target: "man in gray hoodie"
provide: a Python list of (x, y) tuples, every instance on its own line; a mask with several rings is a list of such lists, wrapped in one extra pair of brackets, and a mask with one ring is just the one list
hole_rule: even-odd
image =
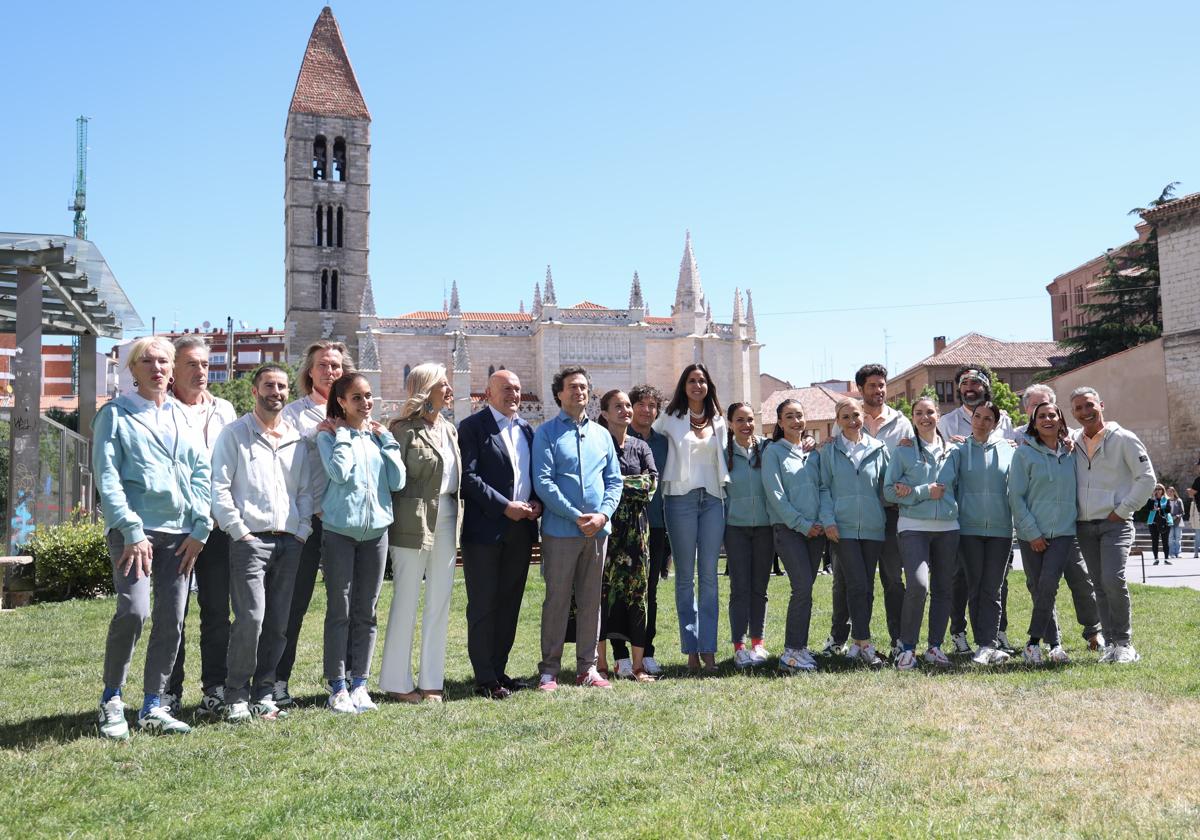
[(1135, 534), (1132, 517), (1152, 492), (1157, 479), (1145, 447), (1135, 434), (1104, 418), (1101, 398), (1093, 387), (1080, 387), (1071, 393), (1071, 413), (1083, 428), (1071, 434), (1075, 444), (1078, 510), (1077, 541), (1095, 587), (1104, 634), (1109, 644), (1100, 661), (1122, 664), (1136, 662), (1140, 658), (1131, 643), (1131, 602), (1126, 580), (1125, 569)]

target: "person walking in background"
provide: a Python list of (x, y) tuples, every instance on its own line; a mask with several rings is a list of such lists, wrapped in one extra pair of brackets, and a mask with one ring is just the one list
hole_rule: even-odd
[(884, 498), (901, 506), (897, 526), (907, 586), (902, 617), (901, 652), (894, 663), (899, 670), (910, 670), (916, 667), (916, 649), (928, 596), (930, 603), (927, 651), (923, 654), (926, 662), (943, 667), (951, 665), (942, 650), (951, 609), (953, 580), (957, 564), (959, 537), (958, 506), (953, 493), (953, 467), (949, 445), (937, 428), (939, 415), (936, 398), (923, 397), (913, 404), (912, 413), (917, 433), (910, 446), (898, 446), (888, 464), (883, 490)]
[(761, 474), (772, 525), (774, 547), (787, 569), (791, 589), (785, 627), (784, 650), (779, 659), (779, 669), (786, 673), (817, 670), (817, 663), (808, 646), (812, 611), (812, 590), (825, 550), (826, 541), (820, 519), (820, 454), (805, 446), (802, 439), (805, 426), (803, 408), (797, 400), (787, 399), (777, 405), (772, 443), (763, 450)]
[(331, 387), (344, 373), (354, 372), (355, 367), (343, 342), (320, 340), (309, 345), (296, 375), (296, 382), (302, 396), (282, 409), (282, 419), (299, 432), (309, 449), (310, 473), (313, 484), (310, 490), (314, 503), (311, 536), (306, 540), (299, 560), (289, 613), (285, 647), (276, 670), (277, 681), (272, 700), (281, 708), (287, 709), (294, 705), (289, 686), (296, 656), (298, 640), (311, 600), (322, 559), (323, 533), (321, 506), (328, 481), (316, 443), (318, 428), (325, 418)]
[[(197, 714), (215, 720), (222, 713), (226, 678), (226, 659), (230, 637), (230, 539), (221, 527), (213, 527), (193, 569), (200, 615), (200, 640), (202, 697)], [(231, 403), (208, 392), (209, 348), (204, 336), (189, 334), (175, 339), (175, 365), (170, 394), (188, 419), (190, 428), (211, 461), (213, 448), (222, 429), (236, 420), (236, 413)], [(185, 605), (185, 624), (168, 689), (161, 699), (162, 705), (178, 709), (181, 705), (185, 680), (186, 621), (188, 609)]]
[(377, 709), (366, 688), (376, 639), (376, 605), (383, 580), (387, 546), (387, 529), (393, 519), (392, 494), (405, 486), (405, 467), (399, 446), (393, 436), (370, 416), (375, 401), (368, 380), (359, 374), (345, 373), (331, 385), (325, 420), (318, 426), (317, 445), (328, 482), (322, 501), (323, 523), (322, 561), (327, 599), (324, 633), (324, 671), (330, 692), (326, 707), (337, 713), (359, 713)]
[(839, 544), (835, 563), (841, 566), (845, 581), (851, 624), (851, 645), (847, 652), (847, 658), (875, 667), (883, 664), (871, 640), (871, 623), (874, 594), (874, 574), (883, 548), (886, 524), (882, 488), (889, 460), (888, 449), (879, 439), (863, 433), (862, 404), (855, 398), (841, 398), (835, 406), (835, 417), (841, 433), (821, 452), (820, 465), (821, 524), (828, 539)]
[[(660, 479), (647, 508), (649, 527), (649, 561), (646, 597), (646, 629), (643, 667), (652, 677), (661, 674), (661, 668), (655, 657), (654, 641), (657, 633), (657, 593), (659, 581), (667, 579), (670, 551), (665, 521), (662, 481)], [(630, 390), (629, 396), (633, 406), (633, 419), (629, 430), (631, 434), (647, 442), (650, 447), (656, 467), (661, 475), (668, 462), (669, 445), (666, 437), (652, 429), (662, 407), (662, 395), (651, 385), (639, 385)], [(620, 658), (619, 653), (623, 652), (623, 644), (614, 641), (614, 656)]]
[[(411, 703), (442, 700), (450, 603), (453, 587), (459, 531), (462, 518), (460, 489), (461, 465), (457, 429), (441, 413), (452, 402), (453, 394), (443, 365), (427, 362), (412, 369), (406, 383), (408, 397), (389, 429), (396, 440), (405, 471), (404, 485), (392, 495), (393, 519), (387, 535), (393, 570), (394, 591), (386, 633), (379, 686), (390, 698)], [(422, 579), (425, 583), (422, 621), (419, 684), (413, 685), (412, 654)]]
[(1067, 578), (1073, 597), (1077, 614), (1085, 625), (1085, 636), (1094, 635), (1099, 628), (1099, 617), (1091, 581), (1087, 579), (1076, 541), (1076, 478), (1074, 456), (1063, 443), (1067, 437), (1065, 418), (1055, 404), (1044, 403), (1035, 407), (1026, 431), (1025, 444), (1014, 453), (1009, 472), (1008, 493), (1028, 588), (1033, 600), (1033, 609), (1024, 656), (1025, 663), (1036, 665), (1042, 662), (1041, 642), (1044, 638), (1050, 647), (1049, 660), (1055, 663), (1067, 663), (1070, 657), (1062, 646), (1055, 605), (1058, 586), (1068, 567), (1076, 567), (1077, 573)]
[(1076, 449), (1078, 513), (1077, 536), (1081, 552), (1094, 585), (1105, 637), (1109, 645), (1100, 661), (1121, 664), (1133, 663), (1141, 659), (1132, 643), (1132, 609), (1125, 571), (1135, 532), (1131, 516), (1150, 494), (1156, 483), (1154, 471), (1144, 445), (1136, 435), (1112, 421), (1105, 421), (1101, 398), (1094, 388), (1082, 387), (1071, 392), (1071, 410), (1075, 419), (1083, 427), (1072, 434)]
[(653, 428), (667, 438), (669, 452), (666, 467), (660, 472), (665, 494), (665, 518), (676, 570), (675, 593), (682, 650), (688, 657), (689, 672), (716, 673), (717, 624), (719, 616), (717, 566), (725, 522), (723, 502), (729, 473), (723, 453), (727, 430), (715, 386), (704, 364), (694, 363), (683, 368), (668, 406)]
[(1159, 554), (1160, 544), (1166, 559), (1166, 563), (1170, 566), (1170, 554), (1168, 542), (1168, 536), (1173, 520), (1171, 513), (1170, 501), (1166, 496), (1166, 489), (1162, 483), (1155, 485), (1152, 496), (1146, 503), (1145, 508), (1147, 515), (1146, 521), (1150, 534), (1154, 561), (1153, 565), (1160, 565)]
[(1177, 558), (1181, 557), (1183, 523), (1186, 521), (1183, 504), (1175, 487), (1171, 486), (1165, 491), (1170, 505), (1170, 520), (1168, 550), (1168, 565), (1171, 557)]
[[(773, 535), (761, 471), (765, 440), (755, 434), (754, 410), (746, 403), (732, 403), (727, 410), (728, 425), (724, 457), (730, 479), (726, 486), (726, 520), (724, 540), (730, 574), (729, 615), (735, 667), (742, 669), (766, 663), (770, 655), (764, 644), (765, 623), (769, 586), (775, 552)], [(750, 639), (750, 648), (745, 645), (747, 634)]]
[(224, 692), (224, 719), (235, 723), (253, 719), (274, 720), (285, 714), (273, 701), (277, 664), (284, 648), (293, 587), (302, 547), (312, 532), (311, 462), (305, 439), (280, 416), (288, 396), (288, 372), (280, 366), (269, 362), (255, 371), (252, 382), (253, 410), (222, 430), (214, 447), (212, 488), (214, 517), (231, 541), (229, 572), (234, 618), (230, 636)]
[(500, 369), (490, 376), (485, 392), (488, 408), (471, 414), (459, 424), (458, 434), (462, 460), (461, 488), (464, 506), (461, 536), (464, 580), (467, 598), (467, 646), (478, 695), (498, 700), (505, 699), (524, 685), (507, 674), (508, 661), (514, 641), (534, 543), (538, 541), (537, 521), (543, 509), (531, 485), (533, 427), (519, 416), (522, 383), (514, 372)]
[(655, 681), (644, 668), (644, 655), (649, 556), (649, 527), (645, 509), (657, 487), (658, 474), (651, 450), (646, 442), (627, 433), (634, 413), (632, 405), (625, 392), (615, 389), (605, 393), (600, 402), (601, 414), (599, 422), (612, 436), (623, 478), (620, 502), (612, 518), (612, 532), (607, 544), (602, 592), (600, 640), (598, 644), (598, 670), (607, 671), (604, 639), (612, 639), (617, 676), (643, 682)]
[(557, 691), (560, 665), (573, 597), (576, 605), (576, 635), (577, 685), (611, 689), (611, 683), (599, 674), (596, 665), (604, 559), (613, 516), (621, 499), (622, 485), (620, 462), (610, 433), (589, 420), (586, 412), (591, 392), (591, 382), (585, 368), (568, 365), (552, 378), (552, 392), (561, 412), (536, 430), (533, 448), (533, 488), (545, 507), (542, 528), (542, 573), (545, 583), (541, 628), (541, 661), (539, 665), (539, 691)]
[(109, 625), (104, 658), (104, 688), (98, 711), (98, 730), (104, 738), (125, 739), (129, 733), (121, 694), (137, 641), (150, 614), (153, 589), (153, 617), (144, 668), (144, 701), (136, 722), (139, 729), (155, 734), (184, 734), (191, 730), (160, 702), (169, 685), (182, 630), (191, 572), (211, 529), (211, 466), (206, 451), (189, 430), (186, 414), (167, 393), (175, 361), (175, 347), (163, 337), (153, 336), (134, 341), (127, 362), (136, 391), (120, 395), (100, 409), (94, 421), (92, 463), (113, 573), (117, 609)]

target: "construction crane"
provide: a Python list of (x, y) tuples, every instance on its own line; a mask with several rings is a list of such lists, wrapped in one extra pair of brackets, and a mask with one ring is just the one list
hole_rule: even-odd
[(81, 239), (87, 239), (86, 196), (87, 164), (87, 127), (89, 118), (81, 115), (76, 120), (76, 172), (74, 188), (74, 202), (67, 208), (74, 212), (74, 237)]

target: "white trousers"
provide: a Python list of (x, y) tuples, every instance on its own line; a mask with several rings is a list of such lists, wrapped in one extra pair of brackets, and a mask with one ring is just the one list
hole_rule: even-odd
[(407, 693), (414, 690), (412, 655), (421, 582), (425, 579), (425, 595), (422, 619), (419, 673), (419, 688), (425, 690), (443, 690), (449, 611), (455, 571), (457, 522), (457, 502), (453, 497), (443, 496), (440, 501), (433, 548), (428, 550), (393, 547), (389, 549), (392, 561), (394, 593), (390, 610), (380, 673), (380, 689), (387, 692)]

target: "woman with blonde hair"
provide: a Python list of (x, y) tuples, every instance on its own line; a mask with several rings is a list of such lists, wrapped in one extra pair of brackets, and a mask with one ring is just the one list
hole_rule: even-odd
[[(406, 383), (408, 398), (390, 427), (399, 444), (408, 479), (403, 489), (393, 495), (394, 521), (388, 535), (393, 566), (394, 594), (389, 617), (380, 678), (381, 687), (392, 699), (412, 703), (442, 700), (450, 602), (462, 519), (462, 501), (460, 493), (461, 458), (455, 426), (441, 414), (454, 398), (444, 365), (426, 362), (411, 370)], [(418, 684), (413, 684), (412, 655), (421, 579), (426, 580)]]
[(109, 625), (104, 660), (104, 689), (99, 708), (98, 727), (101, 736), (118, 740), (129, 737), (121, 691), (146, 619), (151, 617), (151, 595), (153, 590), (153, 616), (144, 669), (144, 703), (136, 721), (139, 729), (156, 734), (181, 734), (191, 731), (160, 699), (167, 691), (180, 641), (192, 568), (210, 533), (211, 466), (201, 438), (190, 433), (187, 415), (168, 393), (174, 371), (175, 347), (166, 339), (154, 335), (134, 342), (127, 361), (136, 391), (121, 395), (100, 409), (93, 423), (93, 468), (105, 527), (116, 595), (116, 612)]

